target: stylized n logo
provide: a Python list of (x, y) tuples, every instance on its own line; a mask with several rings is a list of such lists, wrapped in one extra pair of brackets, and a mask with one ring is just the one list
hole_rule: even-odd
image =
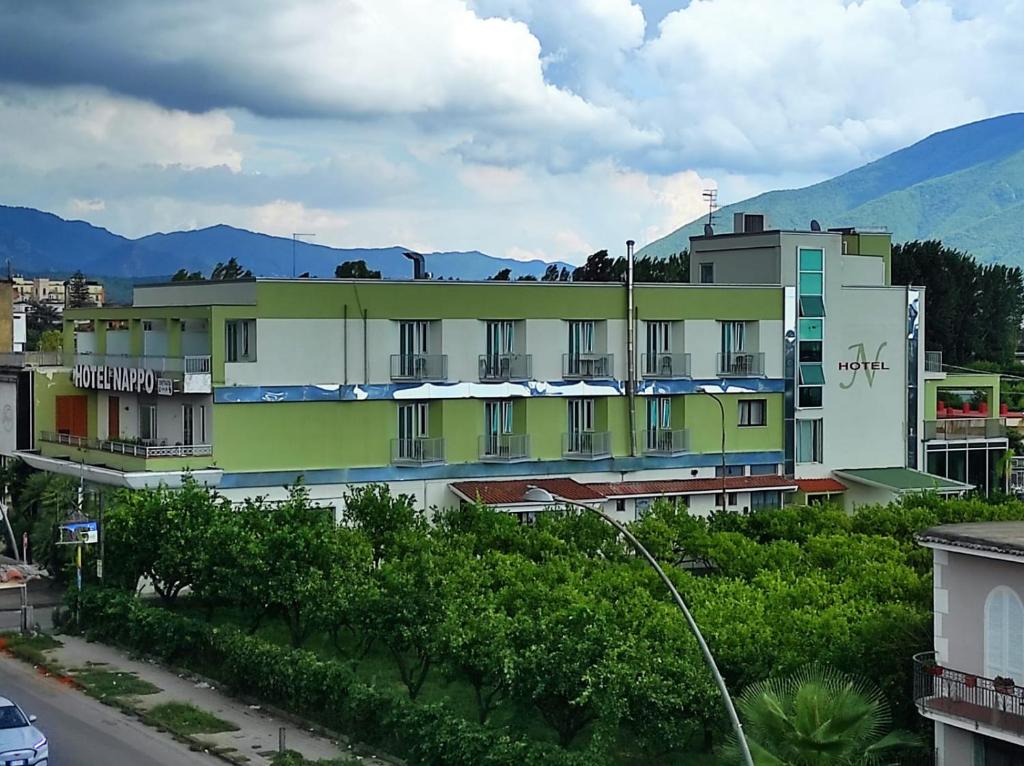
[(877, 350), (873, 361), (868, 359), (865, 349), (865, 345), (863, 342), (848, 346), (849, 350), (856, 351), (856, 360), (855, 367), (853, 367), (851, 379), (846, 383), (839, 383), (841, 389), (846, 390), (852, 387), (856, 381), (859, 372), (863, 369), (869, 387), (873, 386), (876, 372), (879, 367), (878, 363), (883, 349), (887, 346), (887, 342), (882, 342), (879, 346)]

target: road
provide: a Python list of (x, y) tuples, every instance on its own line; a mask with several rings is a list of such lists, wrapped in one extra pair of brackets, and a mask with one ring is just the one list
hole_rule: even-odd
[(0, 657), (0, 695), (13, 699), (29, 714), (38, 715), (37, 725), (50, 740), (50, 766), (209, 766), (223, 763), (213, 757), (195, 752), (137, 721), (53, 679), (41, 676), (29, 665), (9, 657)]

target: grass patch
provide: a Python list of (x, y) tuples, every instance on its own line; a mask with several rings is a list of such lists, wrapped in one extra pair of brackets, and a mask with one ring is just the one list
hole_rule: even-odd
[(237, 731), (238, 727), (188, 703), (182, 702), (167, 702), (155, 706), (141, 714), (146, 723), (163, 728), (179, 736), (187, 737), (197, 734), (210, 734), (231, 731)]
[(7, 633), (0, 636), (0, 644), (14, 656), (27, 662), (37, 665), (48, 666), (52, 664), (45, 655), (45, 651), (63, 646), (61, 642), (49, 635), (43, 633), (27, 636), (17, 633)]
[(272, 766), (355, 766), (361, 763), (361, 760), (354, 757), (345, 756), (335, 759), (310, 760), (305, 758), (300, 754), (291, 750), (284, 751), (286, 752), (274, 754), (271, 758), (271, 762)]
[(148, 695), (158, 693), (161, 689), (147, 681), (139, 678), (133, 673), (100, 669), (88, 669), (74, 674), (75, 679), (83, 686), (88, 694), (102, 701), (112, 697)]

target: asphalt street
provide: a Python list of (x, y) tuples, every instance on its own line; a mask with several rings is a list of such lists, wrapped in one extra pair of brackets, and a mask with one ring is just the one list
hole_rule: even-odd
[(54, 679), (41, 676), (31, 666), (14, 659), (0, 656), (0, 695), (14, 700), (28, 713), (39, 716), (36, 724), (50, 741), (50, 766), (204, 766), (223, 763), (211, 756), (193, 752), (184, 746), (80, 692), (65, 686)]

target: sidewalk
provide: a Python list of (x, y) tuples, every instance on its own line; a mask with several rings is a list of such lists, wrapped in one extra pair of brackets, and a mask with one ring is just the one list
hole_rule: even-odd
[(358, 756), (344, 743), (337, 743), (296, 727), (293, 723), (275, 717), (224, 694), (207, 684), (180, 677), (154, 663), (132, 659), (122, 650), (61, 634), (58, 639), (64, 646), (46, 651), (46, 657), (58, 663), (71, 675), (87, 670), (125, 671), (161, 689), (157, 693), (120, 698), (133, 709), (145, 711), (165, 702), (187, 702), (235, 726), (239, 730), (213, 734), (198, 734), (193, 736), (214, 751), (227, 751), (227, 757), (242, 756), (237, 760), (257, 766), (271, 763), (271, 757), (278, 751), (279, 729), (285, 727), (286, 747), (299, 753), (309, 760), (336, 758), (346, 755), (356, 764), (367, 766), (391, 766), (388, 762), (369, 756)]

